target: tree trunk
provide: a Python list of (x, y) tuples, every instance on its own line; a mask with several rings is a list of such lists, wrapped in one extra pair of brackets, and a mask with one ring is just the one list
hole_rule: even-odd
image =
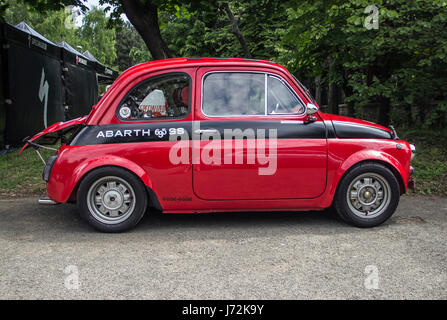
[(322, 92), (322, 86), (321, 77), (315, 77), (315, 99), (317, 102), (317, 104), (321, 106)]
[(155, 60), (164, 59), (171, 57), (167, 46), (161, 36), (158, 20), (158, 8), (149, 1), (144, 4), (138, 0), (119, 0), (122, 5), (124, 12), (129, 20), (133, 25), (142, 38), (150, 52), (152, 56)]
[(229, 6), (228, 3), (226, 3), (222, 5), (223, 8), (227, 14), (232, 25), (232, 32), (236, 37), (240, 43), (242, 47), (244, 52), (244, 56), (247, 58), (252, 58), (251, 54), (248, 47), (246, 40), (242, 33), (240, 31), (238, 26), (242, 13), (241, 11), (236, 19), (234, 15)]
[[(345, 102), (347, 105), (347, 110), (348, 116), (353, 117), (355, 116), (355, 110), (354, 103), (351, 101), (347, 102)], [(351, 97), (353, 95), (353, 91), (352, 88), (346, 85), (343, 85), (342, 89), (344, 93), (345, 99), (345, 101), (347, 97)]]
[(328, 101), (328, 109), (330, 113), (335, 114), (339, 114), (338, 106), (339, 102), (338, 99), (338, 88), (335, 83), (331, 83), (329, 84)]
[(411, 104), (408, 108), (407, 117), (408, 126), (411, 127), (412, 127), (413, 123), (413, 116), (412, 112), (412, 108)]
[(390, 102), (388, 98), (382, 98), (380, 99), (379, 112), (378, 119), (378, 123), (385, 126), (388, 126), (390, 122), (390, 115), (389, 115), (391, 108)]
[[(341, 85), (344, 94), (345, 100), (350, 97), (354, 94), (352, 87), (348, 85), (348, 81), (349, 71), (345, 70), (343, 72), (343, 80), (342, 87)], [(353, 117), (355, 116), (355, 110), (354, 103), (351, 101), (347, 102), (344, 102), (347, 104), (347, 108), (348, 116)]]

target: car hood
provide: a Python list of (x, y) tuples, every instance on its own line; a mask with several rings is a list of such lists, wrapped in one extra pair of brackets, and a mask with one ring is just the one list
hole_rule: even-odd
[(369, 138), (390, 139), (394, 139), (396, 136), (394, 131), (381, 125), (371, 122), (353, 118), (349, 117), (342, 116), (330, 114), (322, 114), (323, 119), (332, 121), (335, 131), (336, 135), (341, 138)]
[(38, 133), (30, 139), (27, 138), (25, 139), (26, 143), (21, 149), (20, 154), (24, 150), (30, 145), (34, 144), (47, 145), (52, 145), (56, 143), (60, 138), (62, 136), (66, 134), (71, 131), (75, 130), (77, 127), (85, 125), (86, 120), (87, 116), (82, 117), (71, 120), (64, 122), (59, 122), (52, 125), (42, 131), (42, 132)]
[(376, 123), (358, 119), (350, 117), (343, 116), (331, 114), (328, 114), (324, 113), (323, 116), (325, 120), (337, 121), (341, 122), (345, 122), (353, 124), (362, 125), (373, 127), (390, 132), (392, 131), (390, 129)]

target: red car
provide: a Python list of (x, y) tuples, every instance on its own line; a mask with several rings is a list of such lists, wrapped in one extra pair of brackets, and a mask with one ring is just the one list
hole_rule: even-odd
[(55, 124), (28, 140), (22, 150), (31, 145), (35, 148), (62, 140), (61, 146), (46, 164), (43, 175), (50, 201), (58, 203), (77, 202), (82, 217), (99, 231), (116, 232), (130, 229), (139, 222), (148, 208), (166, 213), (195, 213), (233, 211), (294, 211), (321, 210), (333, 205), (344, 220), (358, 227), (374, 227), (386, 221), (395, 211), (400, 197), (413, 183), (411, 162), (415, 147), (398, 138), (394, 129), (356, 119), (321, 113), (308, 90), (282, 66), (268, 61), (240, 59), (194, 58), (177, 58), (150, 62), (131, 67), (120, 76), (86, 117)]

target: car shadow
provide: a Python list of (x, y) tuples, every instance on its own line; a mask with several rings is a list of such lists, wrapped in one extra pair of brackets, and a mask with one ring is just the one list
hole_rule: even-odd
[(268, 230), (279, 229), (286, 234), (292, 230), (293, 232), (325, 234), (332, 233), (336, 230), (346, 232), (347, 229), (353, 229), (339, 218), (332, 208), (321, 211), (291, 212), (224, 212), (193, 214), (165, 214), (158, 212), (152, 212), (146, 215), (139, 224), (132, 232), (140, 233), (147, 232), (168, 233), (176, 231), (189, 232), (199, 232), (203, 235), (205, 231), (218, 237), (219, 233), (223, 234), (230, 232), (237, 234), (250, 236), (266, 234)]

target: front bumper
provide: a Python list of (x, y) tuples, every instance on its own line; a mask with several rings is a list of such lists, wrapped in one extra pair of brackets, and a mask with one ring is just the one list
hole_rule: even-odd
[[(416, 188), (416, 179), (413, 177), (414, 171), (415, 170), (413, 166), (410, 166), (410, 176), (408, 180), (407, 188), (415, 192)], [(415, 145), (411, 144), (410, 143), (411, 156), (410, 160), (411, 162), (414, 158), (416, 153), (416, 149)]]
[(410, 143), (411, 155), (411, 162), (414, 158), (416, 153), (416, 149), (415, 145), (411, 144)]

